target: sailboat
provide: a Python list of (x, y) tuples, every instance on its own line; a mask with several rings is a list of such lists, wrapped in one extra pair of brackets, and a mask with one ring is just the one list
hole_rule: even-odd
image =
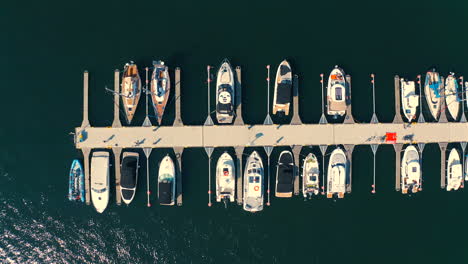
[(261, 158), (257, 151), (253, 151), (249, 157), (246, 164), (243, 181), (244, 181), (243, 194), (243, 208), (245, 211), (254, 212), (262, 211), (264, 202), (263, 193), (263, 189), (264, 171), (263, 164)]
[(319, 165), (318, 161), (316, 157), (313, 153), (309, 153), (306, 157), (303, 162), (303, 170), (302, 174), (303, 180), (303, 184), (302, 189), (304, 198), (310, 197), (313, 195), (318, 195), (320, 191), (319, 182), (319, 173), (320, 175)]
[(289, 115), (289, 109), (291, 100), (292, 90), (292, 72), (290, 64), (287, 60), (283, 60), (280, 64), (277, 70), (275, 81), (275, 87), (273, 103), (273, 109), (272, 113), (275, 114), (278, 112), (284, 112), (285, 115)]
[(123, 103), (123, 107), (126, 115), (125, 115), (127, 123), (130, 124), (132, 121), (137, 108), (141, 93), (141, 80), (138, 72), (137, 65), (132, 62), (125, 64), (122, 80), (121, 89), (121, 96)]
[(109, 152), (103, 151), (94, 152), (91, 159), (91, 199), (93, 204), (95, 208), (98, 213), (102, 213), (106, 208), (108, 204), (109, 198)]
[(231, 66), (228, 60), (224, 59), (219, 69), (217, 74), (216, 95), (216, 115), (218, 123), (223, 124), (232, 124), (235, 113), (235, 83), (233, 71)]
[(151, 96), (155, 113), (157, 117), (157, 121), (160, 126), (162, 120), (167, 103), (169, 98), (170, 92), (170, 78), (168, 68), (163, 61), (153, 61), (153, 65), (154, 69), (153, 70), (151, 80)]
[(126, 204), (130, 204), (135, 196), (137, 184), (138, 177), (139, 159), (139, 154), (135, 152), (124, 152), (122, 156), (121, 169), (121, 180), (120, 185), (121, 183), (120, 194), (122, 199)]
[(69, 192), (68, 199), (71, 201), (79, 201), (84, 202), (85, 200), (85, 187), (84, 172), (81, 163), (76, 158), (72, 163), (69, 175)]
[(448, 191), (455, 190), (455, 191), (462, 187), (463, 183), (463, 170), (460, 158), (460, 156), (457, 149), (456, 148), (452, 148), (449, 155), (448, 162), (447, 160), (446, 181), (447, 182), (446, 189)]
[(345, 154), (343, 150), (338, 147), (331, 154), (328, 167), (328, 171), (327, 198), (333, 198), (336, 194), (340, 198), (344, 198), (344, 194), (346, 190), (347, 169), (347, 159)]
[(327, 114), (333, 116), (333, 118), (337, 118), (338, 116), (345, 116), (348, 103), (348, 89), (345, 74), (343, 70), (337, 66), (331, 71), (328, 79), (327, 92)]
[(441, 94), (440, 94), (443, 89), (443, 82), (442, 82), (438, 72), (436, 72), (434, 68), (432, 70), (427, 72), (425, 80), (425, 95), (428, 107), (429, 107), (432, 116), (436, 121), (439, 118)]
[(216, 201), (219, 202), (223, 201), (227, 206), (227, 202), (235, 202), (235, 176), (236, 178), (235, 169), (235, 164), (233, 159), (229, 153), (224, 152), (218, 160), (216, 168)]
[(458, 83), (454, 73), (450, 73), (447, 77), (445, 81), (445, 94), (446, 106), (451, 117), (455, 122), (458, 118), (458, 114), (460, 109), (460, 99), (458, 93)]
[(171, 206), (175, 204), (176, 179), (175, 174), (175, 168), (174, 163), (170, 156), (166, 155), (161, 162), (159, 166), (158, 181), (158, 197), (160, 205), (167, 205)]
[(419, 105), (419, 95), (416, 94), (415, 83), (414, 81), (406, 81), (403, 79), (400, 80), (401, 92), (401, 99), (403, 112), (409, 123), (415, 118), (418, 105)]
[(415, 146), (410, 145), (405, 149), (401, 164), (401, 190), (403, 194), (407, 194), (409, 192), (414, 193), (418, 192), (421, 186), (421, 175), (420, 160), (419, 153)]
[(277, 166), (276, 177), (275, 196), (278, 197), (288, 198), (292, 197), (293, 192), (294, 176), (294, 162), (292, 153), (286, 150), (281, 152), (279, 157)]

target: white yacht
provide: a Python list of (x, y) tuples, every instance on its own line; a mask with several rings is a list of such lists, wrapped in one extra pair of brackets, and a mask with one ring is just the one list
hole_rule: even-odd
[(254, 150), (249, 157), (246, 164), (243, 181), (244, 181), (243, 198), (243, 209), (250, 212), (255, 212), (262, 211), (264, 202), (263, 193), (264, 170), (262, 160), (258, 153)]
[(313, 195), (318, 195), (320, 191), (319, 183), (319, 177), (320, 173), (318, 161), (316, 157), (313, 153), (309, 153), (306, 157), (303, 162), (303, 170), (302, 174), (303, 180), (303, 184), (302, 189), (304, 198), (310, 197)]
[(347, 97), (347, 86), (345, 74), (343, 70), (337, 66), (331, 71), (328, 79), (327, 92), (327, 114), (333, 116), (333, 118), (337, 118), (339, 116), (343, 116), (346, 114), (346, 110), (348, 102)]
[(460, 108), (460, 99), (458, 93), (458, 83), (454, 73), (450, 73), (447, 77), (445, 81), (445, 94), (446, 106), (450, 115), (452, 119), (456, 121), (458, 117), (458, 115)]
[(449, 157), (447, 162), (446, 177), (446, 190), (449, 191), (453, 190), (457, 190), (462, 186), (463, 182), (463, 170), (461, 162), (459, 153), (456, 148), (452, 148), (450, 152)]
[(161, 162), (159, 166), (158, 181), (158, 197), (160, 205), (167, 205), (171, 206), (175, 204), (176, 181), (175, 168), (174, 163), (170, 156), (166, 155)]
[(414, 81), (405, 81), (404, 79), (400, 79), (401, 93), (401, 100), (403, 112), (409, 123), (414, 119), (415, 119), (417, 108), (419, 104), (419, 95), (416, 94), (415, 83)]
[(275, 81), (275, 86), (273, 104), (273, 109), (272, 113), (275, 114), (278, 112), (284, 112), (285, 115), (289, 115), (289, 109), (291, 101), (292, 95), (292, 72), (291, 67), (288, 61), (283, 60), (280, 64), (277, 70)]
[(109, 198), (109, 152), (102, 151), (100, 152), (94, 152), (91, 159), (91, 196), (92, 202), (95, 208), (98, 213), (102, 213), (106, 208), (108, 204)]
[(229, 153), (224, 152), (218, 160), (216, 168), (216, 201), (219, 202), (224, 201), (226, 205), (228, 201), (229, 202), (235, 202), (235, 182), (236, 178), (235, 169), (235, 164), (233, 159)]
[(328, 180), (327, 189), (327, 198), (333, 198), (334, 194), (338, 196), (338, 198), (343, 198), (346, 190), (347, 169), (347, 159), (345, 154), (343, 150), (338, 147), (331, 154), (329, 162), (328, 169), (327, 182)]
[(401, 190), (403, 194), (407, 194), (409, 192), (415, 193), (418, 192), (421, 186), (421, 175), (420, 160), (419, 153), (415, 146), (411, 145), (406, 147), (401, 164)]
[(231, 66), (228, 60), (224, 59), (219, 69), (217, 74), (216, 93), (216, 115), (218, 123), (225, 124), (229, 124), (233, 122), (235, 111), (235, 85), (234, 74)]
[(441, 94), (440, 94), (443, 90), (443, 82), (442, 82), (438, 72), (437, 73), (434, 68), (433, 70), (427, 72), (425, 80), (425, 95), (428, 107), (430, 110), (432, 116), (436, 121), (439, 118)]

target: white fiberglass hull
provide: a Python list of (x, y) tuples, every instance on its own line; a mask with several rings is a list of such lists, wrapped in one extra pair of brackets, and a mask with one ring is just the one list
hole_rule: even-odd
[(303, 192), (303, 196), (306, 198), (312, 195), (318, 195), (320, 191), (320, 186), (319, 188), (320, 181), (319, 177), (320, 173), (318, 160), (314, 154), (310, 153), (306, 157), (303, 162), (303, 169), (302, 174), (303, 180), (303, 184), (302, 188)]
[(220, 202), (224, 199), (234, 203), (235, 195), (235, 164), (233, 158), (226, 152), (219, 157), (216, 168), (216, 201)]
[(343, 70), (337, 66), (331, 71), (328, 79), (327, 90), (327, 114), (335, 117), (342, 116), (346, 115), (347, 103), (348, 105), (347, 98), (347, 86), (345, 74)]
[(228, 60), (226, 58), (222, 63), (219, 69), (217, 74), (216, 93), (216, 115), (218, 123), (225, 124), (229, 124), (233, 122), (234, 115), (235, 101), (235, 83), (234, 74), (231, 66)]
[(273, 107), (272, 114), (276, 114), (278, 112), (284, 112), (285, 115), (289, 115), (289, 111), (292, 92), (292, 72), (290, 64), (287, 60), (283, 60), (278, 67), (275, 80), (274, 94), (273, 103)]
[(347, 160), (346, 156), (344, 152), (341, 148), (336, 148), (331, 154), (328, 167), (327, 180), (327, 198), (333, 198), (334, 194), (338, 196), (338, 198), (343, 198), (346, 190), (347, 166)]
[(175, 204), (176, 180), (175, 173), (175, 167), (174, 163), (172, 159), (169, 155), (166, 155), (161, 162), (159, 166), (158, 177), (158, 197), (160, 205), (167, 205), (171, 206)]
[(454, 190), (458, 190), (462, 185), (463, 183), (463, 171), (459, 153), (458, 152), (456, 148), (453, 148), (449, 154), (449, 158), (447, 162), (446, 178), (447, 182), (446, 189), (448, 191)]
[(401, 164), (401, 190), (403, 194), (410, 192), (414, 193), (418, 192), (421, 185), (421, 179), (420, 160), (419, 153), (415, 146), (409, 145), (405, 150)]
[(429, 71), (426, 75), (426, 79), (424, 88), (427, 105), (433, 118), (438, 121), (439, 116), (441, 100), (441, 94), (443, 90), (443, 84), (438, 73), (433, 71)]
[(460, 107), (460, 100), (458, 94), (458, 86), (456, 78), (454, 75), (450, 75), (446, 78), (445, 85), (445, 94), (446, 106), (450, 115), (452, 119), (456, 121), (457, 120)]
[(262, 160), (258, 153), (255, 150), (249, 157), (246, 164), (243, 181), (244, 182), (243, 197), (243, 208), (245, 211), (254, 212), (262, 211), (264, 202), (263, 201), (263, 192), (264, 170)]
[(91, 199), (93, 204), (95, 208), (98, 213), (102, 213), (106, 208), (108, 204), (109, 198), (109, 152), (94, 152), (91, 161)]
[(411, 122), (415, 117), (418, 105), (419, 105), (419, 97), (416, 93), (415, 85), (414, 81), (406, 81), (403, 79), (400, 80), (401, 94), (401, 103), (403, 112), (408, 122)]

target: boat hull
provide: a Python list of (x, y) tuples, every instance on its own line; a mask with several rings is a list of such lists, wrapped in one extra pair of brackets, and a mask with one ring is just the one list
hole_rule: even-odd
[(419, 191), (421, 187), (421, 179), (420, 160), (419, 153), (415, 146), (409, 145), (411, 146), (406, 147), (401, 163), (401, 190), (403, 194), (411, 193), (415, 193)]
[(72, 163), (69, 175), (69, 195), (68, 197), (70, 201), (79, 201), (84, 202), (85, 200), (85, 187), (84, 172), (81, 164), (78, 159), (77, 161), (76, 158)]
[(284, 151), (280, 153), (277, 168), (276, 175), (275, 196), (282, 198), (288, 198), (292, 197), (293, 192), (294, 176), (294, 161), (292, 153), (289, 151)]
[(226, 58), (220, 66), (217, 74), (216, 93), (216, 116), (218, 124), (231, 124), (233, 121), (235, 113), (235, 97), (236, 93), (235, 88), (234, 72), (228, 60)]
[(289, 115), (289, 110), (291, 101), (292, 93), (292, 72), (291, 67), (288, 61), (283, 60), (278, 67), (275, 80), (274, 94), (273, 103), (273, 107), (272, 114), (277, 114), (278, 112), (282, 112), (286, 115)]
[(121, 179), (120, 194), (122, 199), (124, 203), (129, 204), (131, 203), (135, 196), (138, 179), (139, 158), (139, 154), (135, 152), (124, 152), (122, 156), (121, 167)]
[(463, 186), (463, 171), (459, 153), (457, 149), (456, 148), (452, 148), (447, 162), (446, 179), (446, 189), (447, 191), (456, 190)]
[(320, 186), (319, 188), (320, 180), (319, 176), (320, 174), (319, 165), (318, 161), (316, 157), (313, 153), (309, 153), (306, 157), (303, 162), (303, 172), (302, 170), (303, 184), (302, 188), (304, 199), (313, 195), (318, 195), (320, 191)]
[(157, 120), (157, 121), (160, 126), (165, 111), (170, 94), (170, 89), (171, 85), (169, 71), (167, 66), (161, 61), (157, 61), (152, 63), (154, 68), (151, 79), (151, 95), (153, 107)]
[(327, 90), (327, 114), (336, 117), (345, 115), (348, 103), (349, 92), (348, 91), (348, 83), (347, 85), (345, 74), (343, 70), (337, 66), (331, 71), (328, 79)]
[(176, 183), (175, 166), (173, 161), (169, 155), (166, 155), (161, 162), (159, 166), (158, 181), (158, 195), (159, 203), (162, 205), (174, 206), (175, 202)]
[(236, 178), (235, 169), (235, 164), (233, 158), (226, 152), (222, 154), (218, 160), (216, 168), (216, 201), (220, 203), (223, 199), (230, 202), (234, 202), (235, 198), (235, 176)]
[(257, 212), (263, 210), (263, 192), (264, 170), (262, 160), (258, 153), (254, 150), (249, 157), (246, 164), (243, 181), (244, 182), (243, 197), (243, 210), (250, 212)]
[(415, 118), (417, 110), (417, 108), (419, 105), (419, 97), (416, 93), (415, 84), (413, 81), (406, 81), (403, 79), (400, 80), (401, 94), (401, 103), (403, 112), (408, 122), (410, 122)]
[(457, 121), (460, 108), (460, 100), (458, 94), (458, 84), (456, 79), (454, 75), (450, 75), (446, 78), (445, 85), (445, 94), (446, 106), (451, 117), (454, 121)]
[(347, 160), (346, 156), (344, 152), (341, 148), (337, 148), (331, 153), (328, 167), (327, 180), (327, 198), (332, 198), (336, 195), (339, 198), (344, 198), (344, 194), (346, 190), (346, 182), (348, 174), (348, 167)]
[(134, 117), (138, 104), (141, 94), (141, 80), (138, 71), (137, 65), (132, 62), (127, 64), (126, 64), (124, 68), (121, 86), (121, 95), (126, 121), (129, 125), (131, 123)]
[(430, 71), (426, 73), (425, 88), (424, 88), (426, 100), (429, 109), (432, 116), (435, 120), (438, 120), (440, 111), (440, 104), (441, 96), (440, 94), (443, 88), (443, 84), (438, 73), (434, 71)]
[(109, 152), (94, 152), (91, 161), (91, 199), (93, 204), (95, 208), (98, 213), (102, 213), (106, 208), (108, 204), (109, 198)]

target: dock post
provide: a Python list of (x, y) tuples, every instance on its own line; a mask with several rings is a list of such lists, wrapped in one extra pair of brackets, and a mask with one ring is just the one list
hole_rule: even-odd
[(150, 196), (151, 192), (150, 189), (150, 183), (149, 168), (150, 170), (149, 163), (149, 158), (151, 154), (152, 150), (152, 148), (143, 148), (144, 153), (146, 158), (146, 174), (147, 192), (147, 207), (151, 207)]
[(235, 110), (236, 115), (234, 123), (234, 125), (244, 125), (244, 123), (242, 115), (242, 92), (241, 71), (241, 67), (237, 66), (235, 70), (236, 73), (235, 78), (235, 89), (236, 93), (235, 98), (235, 102), (236, 112)]
[[(144, 88), (145, 98), (145, 110), (146, 115), (142, 126), (144, 127), (148, 127), (152, 126), (152, 124), (149, 117), (148, 97), (148, 95), (150, 92), (148, 76), (149, 72), (149, 68), (147, 66), (145, 69), (145, 84)], [(148, 203), (149, 205), (149, 200)]]
[(396, 191), (400, 191), (401, 189), (401, 153), (403, 145), (403, 144), (399, 143), (401, 144), (393, 144), (395, 151), (396, 166), (395, 167), (396, 171), (395, 184), (395, 189)]
[(352, 189), (352, 156), (355, 145), (346, 144), (344, 146), (346, 155), (347, 157), (347, 161), (349, 165), (349, 180), (346, 185), (346, 191), (347, 193), (351, 193)]
[(210, 69), (211, 71), (211, 66), (208, 65), (207, 68), (207, 87), (208, 107), (207, 105), (208, 110), (207, 117), (204, 124), (206, 126), (211, 126), (214, 124), (212, 119), (211, 116), (210, 98), (210, 84), (212, 80), (211, 81), (211, 76)]
[(297, 145), (293, 145), (295, 146), (292, 146), (292, 150), (294, 157), (295, 162), (294, 177), (294, 195), (298, 195), (300, 191), (299, 185), (300, 185), (299, 181), (300, 181), (299, 177), (300, 171), (300, 153), (302, 149), (302, 147)]
[(444, 189), (446, 186), (446, 164), (446, 152), (448, 143), (444, 142), (440, 142), (438, 143), (441, 153), (441, 169), (440, 173), (441, 173), (440, 177), (441, 181), (441, 189)]
[(271, 175), (270, 161), (270, 157), (273, 150), (273, 147), (271, 146), (264, 146), (264, 149), (267, 155), (267, 170), (268, 174), (267, 183), (267, 206), (269, 206), (271, 205), (270, 200), (270, 195), (271, 191), (270, 190), (271, 188), (270, 184), (271, 180), (270, 173)]
[(347, 103), (347, 108), (345, 117), (344, 124), (354, 124), (355, 122), (352, 113), (352, 104), (351, 93), (352, 95), (351, 89), (352, 85), (351, 84), (351, 77), (350, 75), (346, 75), (346, 78), (347, 84), (349, 88), (349, 96), (348, 94), (346, 99)]
[(211, 207), (212, 205), (212, 201), (211, 203), (212, 198), (212, 194), (211, 179), (211, 156), (214, 150), (214, 148), (212, 147), (206, 147), (204, 148), (207, 154), (208, 158), (208, 207)]
[[(371, 80), (373, 96), (373, 114), (371, 119), (371, 123), (374, 124), (378, 123), (379, 122), (377, 116), (376, 117), (375, 104), (375, 76), (372, 72), (371, 76)], [(375, 192), (375, 189), (374, 190)]]
[(238, 205), (242, 205), (243, 203), (243, 181), (242, 174), (243, 176), (242, 164), (242, 160), (244, 149), (244, 147), (235, 147), (235, 152), (237, 157), (236, 184), (237, 197), (237, 201)]
[(114, 165), (115, 169), (115, 173), (116, 193), (116, 201), (117, 205), (121, 205), (121, 201), (120, 188), (121, 188), (120, 183), (121, 181), (120, 158), (122, 150), (122, 148), (117, 147), (113, 147), (112, 149), (114, 156), (115, 160)]
[(324, 113), (325, 113), (324, 100), (325, 100), (324, 95), (324, 75), (322, 72), (320, 75), (321, 81), (320, 79), (321, 87), (321, 93), (322, 113), (321, 117), (319, 121), (319, 124), (326, 124), (327, 122), (327, 120)]
[(376, 192), (376, 153), (378, 149), (379, 145), (377, 144), (371, 144), (371, 149), (373, 153), (373, 181), (371, 193), (375, 194)]
[(302, 123), (300, 116), (299, 109), (299, 78), (297, 74), (295, 74), (293, 78), (293, 115), (291, 121), (291, 125), (301, 125)]
[(395, 88), (394, 92), (395, 96), (395, 116), (393, 122), (393, 123), (398, 124), (404, 123), (401, 115), (401, 111), (400, 92), (400, 77), (397, 75), (395, 75), (394, 80), (394, 88)]
[(175, 70), (175, 118), (173, 126), (183, 126), (183, 122), (181, 116), (181, 105), (180, 86), (181, 86), (180, 79), (180, 74), (181, 70), (180, 67), (176, 67)]
[[(462, 168), (466, 168), (464, 167), (467, 165), (465, 164), (464, 164), (466, 156), (465, 155), (465, 151), (467, 144), (467, 142), (461, 142), (460, 145), (461, 143), (462, 153), (461, 157), (462, 163)], [(464, 181), (467, 181), (468, 179), (468, 171), (465, 169), (464, 174)], [(464, 187), (464, 182), (463, 185)]]
[(114, 72), (114, 119), (112, 125), (113, 128), (118, 128), (122, 127), (120, 120), (119, 113), (119, 108), (120, 100), (119, 96), (120, 92), (119, 86), (120, 86), (119, 80), (120, 74), (118, 69), (117, 68)]
[(90, 205), (91, 201), (90, 196), (90, 157), (89, 157), (91, 150), (88, 148), (82, 148), (81, 150), (83, 154), (84, 158), (84, 165), (85, 185), (85, 192), (86, 204), (89, 205)]
[(328, 146), (326, 145), (319, 145), (320, 150), (322, 155), (322, 185), (321, 187), (322, 191), (322, 195), (325, 195), (325, 183), (326, 185), (325, 176), (325, 156), (327, 149)]
[(420, 123), (425, 123), (424, 115), (423, 114), (422, 91), (422, 84), (421, 75), (418, 75), (417, 77), (417, 81), (419, 89), (419, 117), (417, 122)]
[(460, 76), (460, 83), (461, 91), (463, 92), (459, 93), (462, 95), (460, 97), (462, 108), (461, 116), (460, 121), (462, 123), (466, 123), (467, 120), (466, 119), (464, 107), (465, 105), (465, 101), (468, 100), (468, 98), (463, 98), (465, 94), (465, 91), (466, 87), (464, 85), (464, 77), (462, 76)]
[(423, 170), (423, 153), (425, 145), (425, 143), (419, 143), (416, 145), (418, 145), (420, 153), (420, 166), (421, 178), (421, 182), (420, 186), (419, 191), (422, 191), (423, 181), (424, 177)]
[[(447, 112), (448, 110), (446, 106), (445, 88), (444, 78), (442, 76), (441, 79), (442, 83), (441, 88), (441, 96), (440, 98), (441, 102), (440, 109), (440, 113), (438, 122), (441, 123), (447, 123), (448, 121), (447, 116)], [(442, 95), (443, 93), (443, 97)]]
[(86, 69), (83, 73), (83, 119), (81, 127), (82, 129), (88, 126), (90, 126), (88, 115), (88, 99), (89, 79), (89, 73)]
[(267, 79), (266, 77), (267, 85), (267, 115), (265, 119), (263, 124), (266, 125), (272, 125), (273, 123), (270, 114), (270, 77), (270, 65), (268, 65), (266, 66), (267, 70)]
[(176, 194), (177, 204), (178, 206), (182, 206), (182, 193), (183, 195), (182, 188), (182, 178), (183, 180), (182, 171), (182, 156), (184, 149), (183, 147), (174, 147), (174, 151), (176, 156), (177, 161), (176, 168), (176, 185), (177, 183), (176, 190)]

